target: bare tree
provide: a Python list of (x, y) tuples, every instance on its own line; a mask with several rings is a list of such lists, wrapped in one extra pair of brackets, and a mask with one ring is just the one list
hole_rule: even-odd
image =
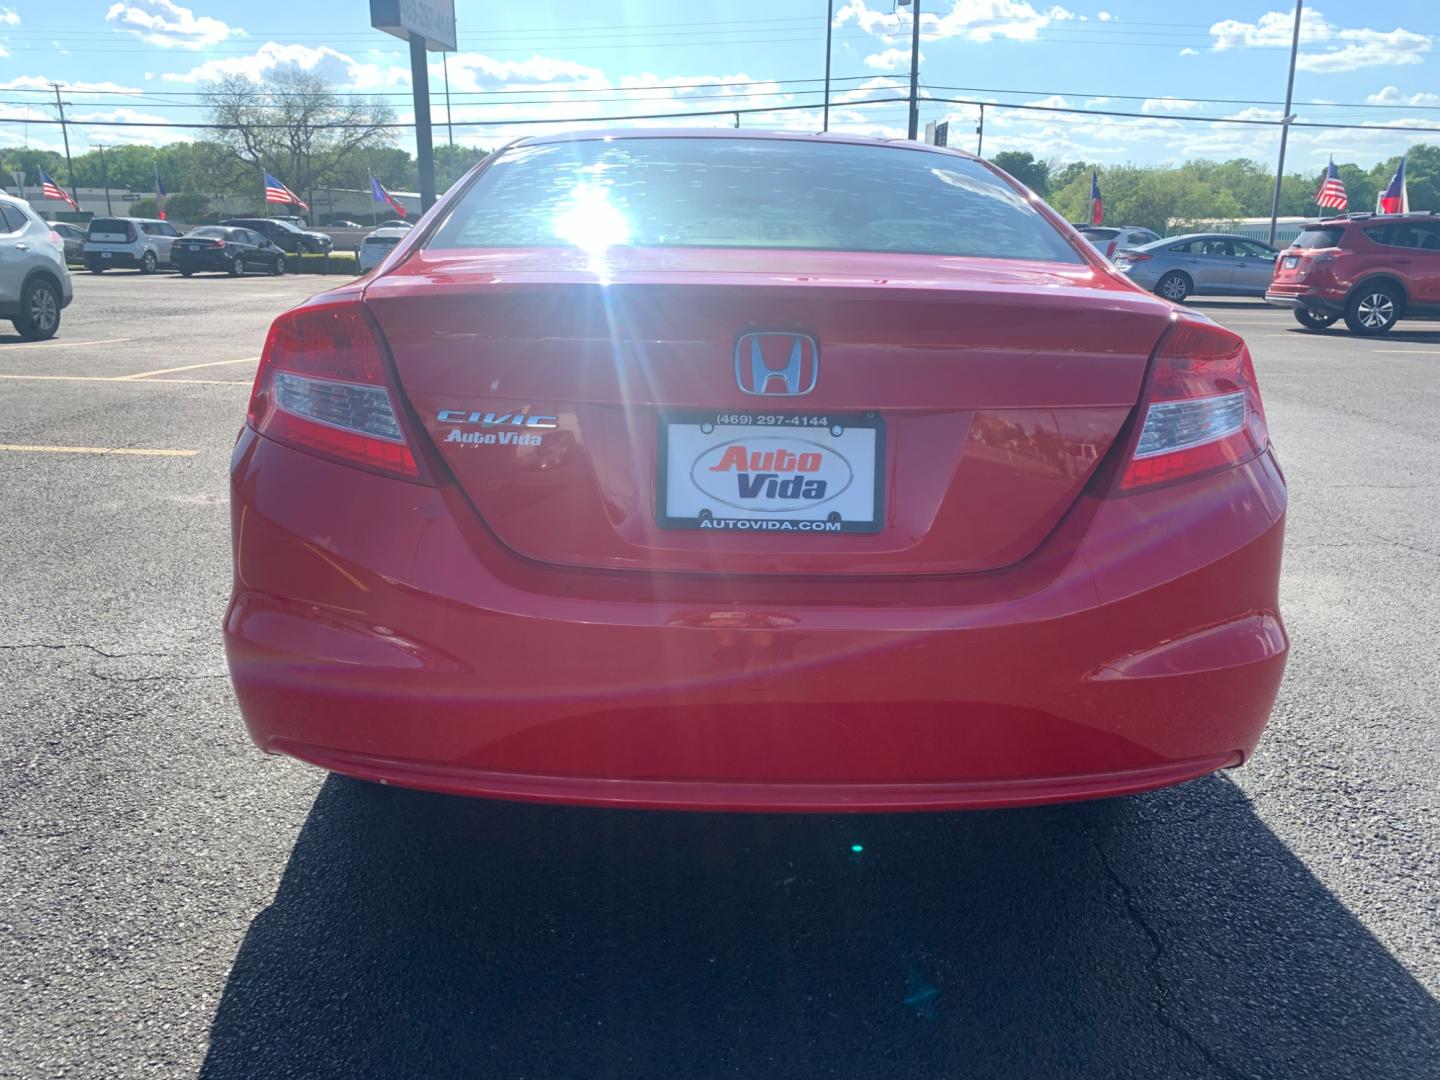
[(340, 97), (322, 76), (295, 70), (280, 70), (258, 83), (240, 75), (229, 75), (203, 90), (203, 101), (212, 123), (218, 125), (214, 137), (235, 162), (274, 174), (296, 192), (310, 192), (336, 180), (351, 160), (371, 149), (392, 144), (393, 109), (382, 98)]

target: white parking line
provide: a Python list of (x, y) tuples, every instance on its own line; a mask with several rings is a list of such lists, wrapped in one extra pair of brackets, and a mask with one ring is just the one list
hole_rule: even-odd
[(247, 363), (258, 363), (259, 357), (249, 357), (231, 360), (208, 362), (143, 372), (117, 377), (118, 381), (131, 381), (145, 379), (155, 376), (210, 367)]
[[(122, 376), (101, 377), (89, 376), (11, 374), (0, 374), (0, 380), (35, 381), (109, 382), (114, 383), (137, 381), (128, 377)], [(172, 379), (160, 378), (147, 378), (142, 380), (138, 380), (139, 384), (224, 385), (248, 387), (254, 385), (251, 380)]]
[(184, 457), (197, 455), (198, 450), (190, 449), (162, 449), (116, 448), (11, 444), (0, 444), (0, 452), (12, 452), (112, 455)]
[(132, 341), (133, 338), (124, 337), (111, 339), (103, 339), (91, 341), (53, 341), (11, 343), (3, 346), (4, 351), (17, 350), (30, 350), (66, 347), (74, 347), (116, 343)]

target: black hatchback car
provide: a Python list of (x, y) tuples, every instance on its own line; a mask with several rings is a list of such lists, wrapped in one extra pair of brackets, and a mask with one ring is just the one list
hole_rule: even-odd
[(186, 278), (200, 271), (218, 271), (238, 277), (248, 272), (265, 271), (275, 275), (285, 273), (286, 253), (262, 235), (247, 228), (220, 226), (202, 226), (174, 241), (171, 248), (171, 264)]
[(332, 239), (324, 233), (304, 230), (286, 221), (267, 218), (245, 218), (221, 221), (221, 225), (248, 229), (260, 234), (289, 254), (315, 253), (328, 254), (334, 245)]

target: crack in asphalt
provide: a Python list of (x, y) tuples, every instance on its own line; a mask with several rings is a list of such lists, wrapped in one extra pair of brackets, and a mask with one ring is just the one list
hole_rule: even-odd
[(140, 657), (161, 658), (171, 657), (171, 653), (141, 652), (115, 653), (106, 651), (96, 646), (81, 642), (59, 643), (36, 642), (32, 643), (0, 644), (0, 651), (14, 651), (40, 649), (56, 651), (62, 651), (70, 649), (85, 649), (107, 659), (120, 659)]
[(1095, 851), (1105, 874), (1119, 892), (1126, 912), (1132, 923), (1140, 929), (1150, 943), (1152, 952), (1146, 963), (1147, 971), (1156, 991), (1155, 1014), (1161, 1026), (1175, 1033), (1191, 1046), (1220, 1074), (1233, 1080), (1245, 1080), (1245, 1075), (1221, 1059), (1184, 1025), (1169, 1012), (1170, 989), (1161, 970), (1160, 963), (1165, 951), (1165, 944), (1160, 935), (1145, 918), (1133, 890), (1116, 871), (1099, 839), (1087, 829), (1081, 831)]

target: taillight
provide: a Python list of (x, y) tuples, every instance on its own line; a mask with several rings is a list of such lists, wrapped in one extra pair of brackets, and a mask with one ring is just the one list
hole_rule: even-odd
[(1134, 251), (1123, 253), (1122, 258), (1129, 262), (1134, 263), (1148, 261), (1154, 257), (1150, 255)]
[(1269, 445), (1268, 430), (1249, 351), (1241, 337), (1213, 324), (1178, 315), (1157, 351), (1146, 392), (1143, 423), (1130, 460), (1120, 480), (1120, 489), (1133, 489), (1233, 467), (1257, 456)]
[(64, 242), (63, 238), (56, 230), (52, 229), (49, 233), (49, 239), (53, 246), (59, 251), (63, 252), (64, 248)]
[(278, 317), (272, 325), (261, 359), (248, 412), (249, 423), (261, 434), (298, 448), (390, 475), (427, 482), (407, 440), (404, 423), (392, 393), (378, 335), (359, 301), (338, 301), (297, 308)]
[(1108, 259), (1113, 257), (1118, 246), (1118, 240), (1111, 240), (1108, 244), (1105, 250), (1105, 254)]

